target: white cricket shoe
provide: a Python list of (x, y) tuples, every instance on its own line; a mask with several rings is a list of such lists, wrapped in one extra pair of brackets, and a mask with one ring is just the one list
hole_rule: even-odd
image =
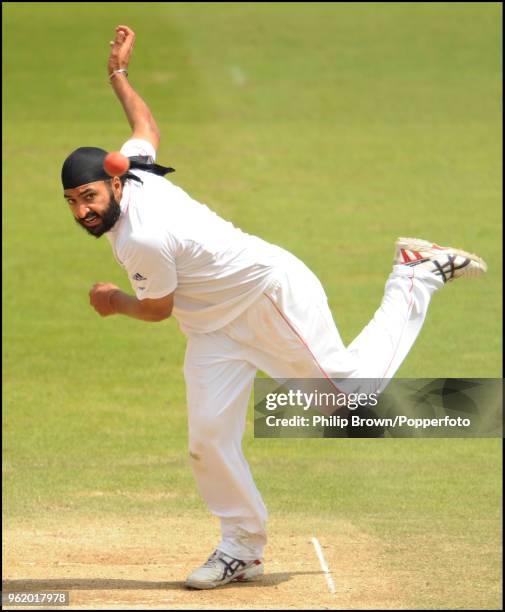
[(247, 561), (243, 561), (232, 557), (217, 549), (216, 549), (208, 559), (206, 563), (191, 573), (188, 577), (185, 584), (188, 587), (199, 589), (211, 589), (228, 583), (232, 581), (248, 581), (253, 579), (262, 575), (264, 571), (264, 566), (261, 560)]
[(427, 241), (415, 238), (406, 238), (402, 237), (397, 240), (394, 263), (409, 266), (419, 266), (441, 277), (445, 283), (461, 277), (475, 277), (483, 275), (487, 270), (487, 264), (478, 256), (452, 247), (443, 247)]

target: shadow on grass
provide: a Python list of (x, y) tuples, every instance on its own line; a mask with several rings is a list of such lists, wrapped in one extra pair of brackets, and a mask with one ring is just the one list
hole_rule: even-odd
[[(27, 592), (89, 590), (105, 591), (112, 590), (190, 590), (180, 581), (169, 581), (163, 582), (115, 579), (71, 579), (30, 579), (6, 580), (2, 581), (2, 592)], [(288, 581), (294, 576), (303, 575), (322, 575), (322, 571), (311, 571), (309, 572), (280, 572), (267, 574), (258, 581), (240, 582), (240, 588), (255, 587), (272, 587)], [(228, 588), (238, 586), (236, 581), (219, 588)]]

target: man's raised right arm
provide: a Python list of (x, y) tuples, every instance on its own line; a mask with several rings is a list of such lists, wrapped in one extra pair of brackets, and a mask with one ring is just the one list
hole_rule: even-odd
[(156, 151), (159, 144), (160, 136), (158, 128), (149, 108), (145, 102), (129, 83), (127, 75), (127, 71), (135, 40), (135, 34), (129, 27), (122, 25), (117, 25), (115, 40), (110, 42), (111, 50), (108, 62), (108, 72), (110, 81), (115, 93), (122, 105), (132, 130), (132, 138), (138, 138), (150, 142)]

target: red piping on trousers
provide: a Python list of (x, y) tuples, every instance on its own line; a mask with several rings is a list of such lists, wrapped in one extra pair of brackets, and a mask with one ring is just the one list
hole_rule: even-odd
[(289, 320), (286, 315), (282, 312), (271, 298), (265, 293), (263, 293), (272, 304), (275, 309), (300, 341), (306, 349), (307, 349), (318, 368), (326, 379), (332, 384), (339, 393), (343, 393), (338, 388), (333, 382), (331, 378), (325, 371), (320, 364), (311, 350), (307, 343)]

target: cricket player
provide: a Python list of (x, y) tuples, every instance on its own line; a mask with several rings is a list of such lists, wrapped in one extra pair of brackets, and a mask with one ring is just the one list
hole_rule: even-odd
[(187, 586), (200, 589), (213, 588), (230, 582), (254, 579), (263, 573), (262, 555), (266, 540), (266, 509), (243, 454), (241, 444), (253, 381), (258, 368), (274, 378), (372, 379), (379, 390), (396, 372), (421, 330), (432, 295), (453, 279), (483, 275), (487, 265), (475, 255), (419, 239), (402, 238), (397, 241), (392, 272), (387, 280), (383, 300), (370, 322), (349, 346), (344, 346), (332, 317), (323, 288), (316, 276), (295, 256), (231, 225), (163, 176), (172, 170), (154, 163), (161, 134), (148, 107), (129, 82), (128, 67), (136, 35), (128, 26), (117, 26), (108, 61), (109, 82), (121, 104), (133, 132), (120, 151), (132, 159), (128, 173), (110, 178), (102, 166), (107, 151), (92, 147), (81, 147), (68, 156), (62, 167), (63, 192), (75, 221), (94, 237), (107, 236), (117, 261), (127, 272), (135, 295), (127, 294), (111, 283), (96, 283), (89, 292), (91, 306), (103, 317), (121, 314), (148, 322), (159, 322), (174, 316), (187, 339), (184, 373), (187, 388), (189, 457), (199, 491), (213, 514), (220, 518), (222, 538), (208, 560), (187, 577)]

